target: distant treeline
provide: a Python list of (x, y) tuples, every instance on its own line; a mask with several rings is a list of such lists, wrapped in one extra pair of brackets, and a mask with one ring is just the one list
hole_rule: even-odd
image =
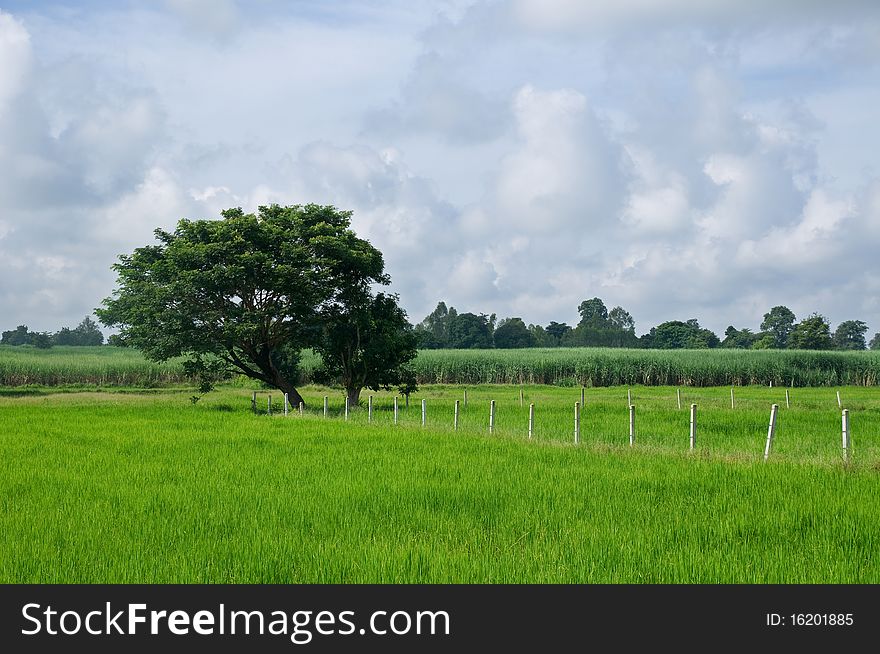
[(20, 325), (13, 330), (3, 331), (0, 337), (0, 345), (10, 345), (15, 346), (26, 345), (44, 349), (57, 345), (72, 346), (94, 346), (104, 344), (104, 337), (97, 325), (90, 317), (85, 317), (79, 325), (72, 329), (65, 327), (54, 333), (46, 332), (31, 332), (26, 325)]
[(867, 324), (859, 320), (845, 320), (832, 332), (830, 323), (824, 316), (814, 313), (799, 321), (791, 310), (784, 306), (775, 306), (766, 313), (758, 331), (730, 326), (725, 331), (723, 340), (709, 329), (701, 327), (697, 319), (664, 322), (638, 337), (632, 315), (620, 306), (608, 310), (600, 297), (582, 301), (577, 309), (582, 319), (574, 326), (552, 321), (546, 326), (525, 323), (519, 316), (496, 321), (496, 315), (461, 313), (442, 302), (415, 327), (422, 349), (469, 349), (551, 347), (615, 347), (657, 349), (703, 349), (720, 348), (747, 349), (849, 350), (880, 349), (880, 333), (875, 334), (870, 343), (866, 342)]

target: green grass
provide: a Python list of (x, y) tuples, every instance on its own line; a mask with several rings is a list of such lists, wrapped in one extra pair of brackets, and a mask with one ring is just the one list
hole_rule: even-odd
[(705, 386), (738, 385), (762, 385), (793, 386), (877, 385), (880, 380), (880, 351), (832, 352), (769, 350), (758, 351), (719, 349), (707, 350), (652, 350), (605, 348), (542, 348), (513, 350), (422, 350), (413, 365), (421, 383), (510, 384), (550, 384), (574, 386), (658, 385)]
[(189, 382), (179, 362), (156, 363), (146, 360), (140, 352), (129, 348), (56, 346), (49, 349), (40, 349), (29, 347), (0, 346), (0, 387), (45, 386), (82, 386), (103, 387), (116, 386), (149, 388), (185, 383)]
[[(876, 386), (880, 380), (880, 352), (745, 351), (739, 350), (641, 350), (597, 348), (557, 348), (517, 350), (422, 350), (412, 364), (420, 384), (543, 384), (563, 386), (670, 385), (690, 386), (765, 385), (804, 387), (849, 385)], [(57, 347), (47, 350), (24, 347), (0, 346), (0, 387), (35, 385), (50, 386), (133, 387), (150, 388), (190, 383), (178, 361), (158, 364), (146, 360), (139, 352), (127, 348), (105, 347)], [(300, 383), (310, 382), (320, 361), (313, 352), (304, 351)]]
[[(431, 387), (400, 409), (400, 425), (393, 425), (389, 394), (377, 394), (372, 425), (361, 407), (343, 421), (341, 395), (316, 387), (304, 388), (309, 407), (303, 417), (263, 414), (250, 413), (250, 392), (229, 387), (192, 405), (182, 393), (139, 394), (77, 393), (0, 398), (0, 583), (446, 583), (627, 583), (880, 583), (880, 472), (880, 400), (870, 388), (841, 388), (844, 404), (851, 409), (855, 448), (850, 466), (840, 461), (840, 414), (833, 389), (794, 389), (792, 409), (785, 409), (784, 389), (737, 388), (737, 409), (729, 409), (729, 389), (687, 389), (679, 412), (673, 388), (633, 388), (638, 421), (636, 446), (627, 445), (626, 388), (588, 389), (582, 444), (573, 446), (571, 413), (581, 389), (524, 387), (525, 407), (519, 407), (519, 387), (471, 387), (458, 434), (451, 431), (453, 401), (462, 397), (461, 387)], [(781, 404), (776, 446), (768, 464), (761, 457), (771, 400)], [(687, 451), (687, 405), (693, 400), (700, 407), (699, 451)], [(528, 402), (537, 404), (537, 430), (531, 443), (525, 436)], [(497, 430), (487, 434), (489, 399), (497, 400)], [(427, 427), (420, 427), (419, 399), (427, 397)], [(330, 395), (332, 419), (322, 418), (321, 397)]]

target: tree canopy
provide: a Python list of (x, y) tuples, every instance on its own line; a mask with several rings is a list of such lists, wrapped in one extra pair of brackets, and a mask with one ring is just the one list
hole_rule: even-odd
[[(309, 205), (261, 206), (255, 215), (236, 208), (223, 211), (221, 220), (181, 220), (174, 231), (155, 230), (158, 244), (137, 248), (131, 255), (121, 255), (113, 268), (118, 276), (116, 289), (96, 313), (103, 324), (119, 328), (122, 340), (157, 361), (185, 355), (192, 371), (239, 372), (287, 393), (294, 404), (304, 401), (295, 387), (300, 349), (313, 346), (324, 354), (332, 370), (334, 347), (356, 350), (365, 346), (365, 340), (349, 341), (340, 334), (372, 317), (368, 308), (378, 302), (389, 315), (388, 302), (396, 304), (394, 296), (372, 297), (372, 285), (389, 283), (381, 253), (349, 228), (351, 213), (331, 206)], [(361, 351), (348, 357), (359, 366), (383, 365), (386, 361)], [(407, 358), (403, 353), (395, 362)]]

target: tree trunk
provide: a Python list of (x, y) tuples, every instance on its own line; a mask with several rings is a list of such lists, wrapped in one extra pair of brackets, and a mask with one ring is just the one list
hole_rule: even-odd
[(346, 389), (347, 395), (349, 402), (349, 407), (356, 407), (359, 403), (359, 399), (362, 388), (360, 387), (350, 387)]
[(288, 395), (288, 400), (291, 406), (295, 408), (301, 403), (305, 406), (306, 404), (304, 400), (295, 387), (287, 380), (281, 377), (277, 377), (274, 385), (280, 390)]

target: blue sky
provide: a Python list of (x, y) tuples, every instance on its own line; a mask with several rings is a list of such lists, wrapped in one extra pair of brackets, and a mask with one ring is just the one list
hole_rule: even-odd
[(416, 2), (237, 2), (233, 0), (132, 1), (128, 2), (0, 2), (0, 314), (3, 330), (24, 322), (37, 331), (75, 325), (112, 291), (115, 256), (152, 241), (153, 229), (172, 227), (179, 218), (215, 218), (224, 207), (319, 202), (354, 210), (354, 228), (383, 251), (395, 290), (413, 322), (420, 320), (441, 300), (461, 310), (522, 317), (527, 323), (576, 322), (579, 301), (595, 296), (631, 311), (639, 334), (665, 320), (697, 318), (720, 335), (728, 324), (756, 329), (770, 307), (786, 303), (800, 318), (819, 311), (833, 322), (860, 318), (880, 332), (880, 270), (875, 262), (880, 242), (880, 132), (875, 123), (880, 105), (880, 14), (870, 2), (630, 0), (607, 3), (543, 0)]

